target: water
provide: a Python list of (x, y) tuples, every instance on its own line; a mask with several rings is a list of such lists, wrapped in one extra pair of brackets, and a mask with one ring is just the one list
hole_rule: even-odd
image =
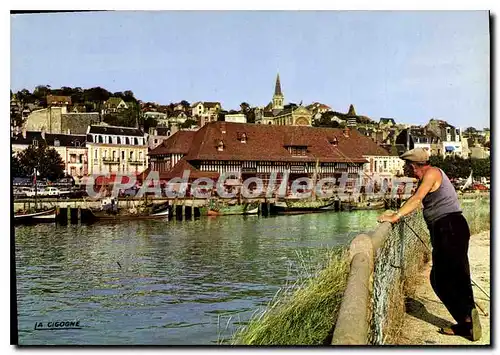
[[(166, 345), (175, 344), (214, 344), (229, 337), (256, 312), (267, 304), (279, 288), (294, 280), (302, 267), (298, 263), (316, 264), (326, 248), (347, 244), (360, 232), (372, 230), (376, 224), (377, 211), (358, 211), (271, 217), (247, 216), (227, 216), (182, 222), (138, 221), (115, 224), (96, 224), (89, 226), (60, 226), (44, 225), (15, 227), (16, 255), (17, 299), (20, 344)], [(80, 321), (81, 330), (34, 330), (35, 322), (66, 321)]]

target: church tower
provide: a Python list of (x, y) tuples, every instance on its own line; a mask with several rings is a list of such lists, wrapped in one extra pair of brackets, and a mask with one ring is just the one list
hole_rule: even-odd
[(283, 110), (284, 106), (284, 95), (282, 94), (280, 81), (279, 74), (277, 74), (275, 89), (274, 96), (273, 94), (272, 109), (274, 111), (279, 111)]

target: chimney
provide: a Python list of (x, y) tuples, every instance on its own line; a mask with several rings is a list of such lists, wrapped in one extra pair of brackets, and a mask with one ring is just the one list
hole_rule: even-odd
[(350, 131), (349, 127), (346, 127), (343, 131), (343, 133), (344, 137), (349, 138), (350, 136)]
[(222, 122), (220, 128), (221, 126), (221, 130), (222, 134), (225, 134), (226, 132), (226, 123), (224, 122)]
[(26, 128), (23, 128), (22, 133), (23, 139), (26, 139)]

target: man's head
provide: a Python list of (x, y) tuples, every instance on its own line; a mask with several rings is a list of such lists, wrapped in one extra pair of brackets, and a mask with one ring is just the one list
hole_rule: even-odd
[(422, 148), (416, 148), (406, 152), (399, 157), (405, 161), (404, 172), (405, 176), (414, 177), (420, 179), (422, 178), (426, 170), (429, 166), (429, 158), (430, 156), (426, 150)]

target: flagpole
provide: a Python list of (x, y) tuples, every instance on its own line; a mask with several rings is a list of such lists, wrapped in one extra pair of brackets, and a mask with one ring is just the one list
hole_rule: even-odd
[(34, 180), (35, 196), (34, 194), (35, 198), (35, 212), (37, 209), (37, 170), (35, 166), (34, 171)]

